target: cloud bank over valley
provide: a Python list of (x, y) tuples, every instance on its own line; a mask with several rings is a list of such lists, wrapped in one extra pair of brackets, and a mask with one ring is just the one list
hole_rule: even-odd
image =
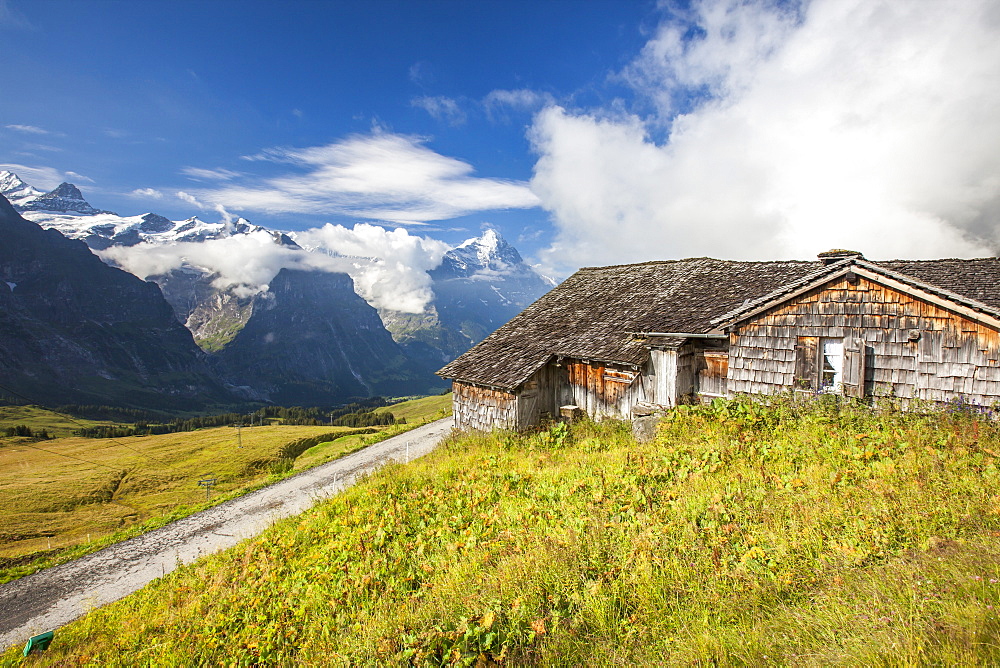
[(430, 278), (427, 272), (438, 265), (449, 246), (439, 241), (411, 234), (405, 229), (390, 230), (369, 224), (359, 224), (351, 228), (329, 224), (323, 227), (294, 234), (296, 241), (304, 248), (319, 252), (306, 252), (301, 249), (277, 244), (271, 234), (262, 230), (198, 242), (179, 242), (164, 244), (143, 243), (132, 246), (113, 246), (98, 252), (102, 257), (144, 279), (188, 266), (216, 275), (212, 281), (213, 287), (245, 297), (268, 290), (269, 283), (282, 268), (347, 273), (352, 277), (357, 293), (376, 308), (412, 313), (421, 313), (433, 297)]

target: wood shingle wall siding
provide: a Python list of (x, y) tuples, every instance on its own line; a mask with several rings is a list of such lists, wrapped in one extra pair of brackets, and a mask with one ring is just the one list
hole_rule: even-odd
[(865, 393), (948, 402), (960, 395), (972, 402), (988, 405), (1000, 399), (1000, 334), (998, 330), (898, 290), (861, 277), (842, 277), (779, 305), (734, 328), (730, 336), (728, 388), (729, 393), (775, 393), (792, 388), (796, 377), (796, 344), (800, 337), (827, 337), (864, 343)]
[(513, 429), (517, 428), (517, 396), (512, 393), (455, 381), (452, 386), (453, 392), (453, 411), (454, 427), (463, 430), (472, 430)]

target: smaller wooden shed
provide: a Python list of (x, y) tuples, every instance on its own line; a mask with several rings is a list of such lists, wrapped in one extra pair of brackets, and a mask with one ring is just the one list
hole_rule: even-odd
[(455, 426), (461, 429), (528, 428), (547, 416), (558, 416), (561, 406), (574, 406), (594, 418), (629, 417), (637, 406), (672, 406), (694, 393), (725, 394), (727, 337), (711, 320), (753, 298), (763, 297), (784, 285), (816, 272), (822, 263), (814, 261), (741, 262), (702, 258), (690, 259), (581, 269), (484, 340), (437, 373), (453, 381)]

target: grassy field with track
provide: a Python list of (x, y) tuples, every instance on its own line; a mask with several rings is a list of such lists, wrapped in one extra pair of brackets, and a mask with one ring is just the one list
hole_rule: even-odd
[[(159, 435), (98, 439), (67, 436), (41, 441), (17, 437), (0, 439), (0, 569), (1, 582), (145, 531), (295, 472), (325, 462), (364, 446), (381, 433), (395, 433), (412, 425), (360, 429), (324, 426), (273, 425), (248, 428), (221, 427)], [(63, 416), (34, 407), (3, 407), (6, 422), (0, 422), (0, 433), (6, 424), (21, 424), (59, 434), (93, 421), (70, 422)], [(398, 406), (417, 423), (438, 415), (437, 409), (414, 409), (408, 401)], [(324, 437), (309, 449), (289, 446), (303, 439)], [(199, 481), (214, 478), (210, 501)]]
[(61, 630), (47, 653), (29, 660), (28, 665), (708, 665), (995, 665), (1000, 663), (1000, 425), (978, 414), (943, 411), (903, 413), (823, 400), (780, 403), (767, 407), (739, 400), (670, 412), (652, 443), (636, 443), (625, 423), (556, 425), (525, 435), (501, 432), (458, 436), (414, 463), (384, 468), (355, 487), (237, 547), (184, 567), (122, 601), (96, 611)]

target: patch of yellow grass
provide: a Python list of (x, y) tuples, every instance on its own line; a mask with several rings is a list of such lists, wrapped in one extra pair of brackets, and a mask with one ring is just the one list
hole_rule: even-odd
[(167, 512), (181, 504), (196, 504), (205, 500), (205, 490), (197, 485), (201, 478), (217, 478), (212, 494), (218, 495), (268, 479), (280, 448), (295, 439), (349, 429), (324, 426), (280, 426), (243, 428), (238, 436), (235, 428), (223, 427), (160, 435), (112, 439), (62, 438), (47, 441), (9, 440), (0, 451), (0, 509), (0, 557), (10, 558), (89, 542), (127, 526)]
[(406, 419), (408, 423), (426, 419), (428, 420), (446, 417), (452, 413), (452, 392), (445, 394), (433, 395), (410, 400), (379, 409), (375, 412), (390, 412), (398, 419)]

